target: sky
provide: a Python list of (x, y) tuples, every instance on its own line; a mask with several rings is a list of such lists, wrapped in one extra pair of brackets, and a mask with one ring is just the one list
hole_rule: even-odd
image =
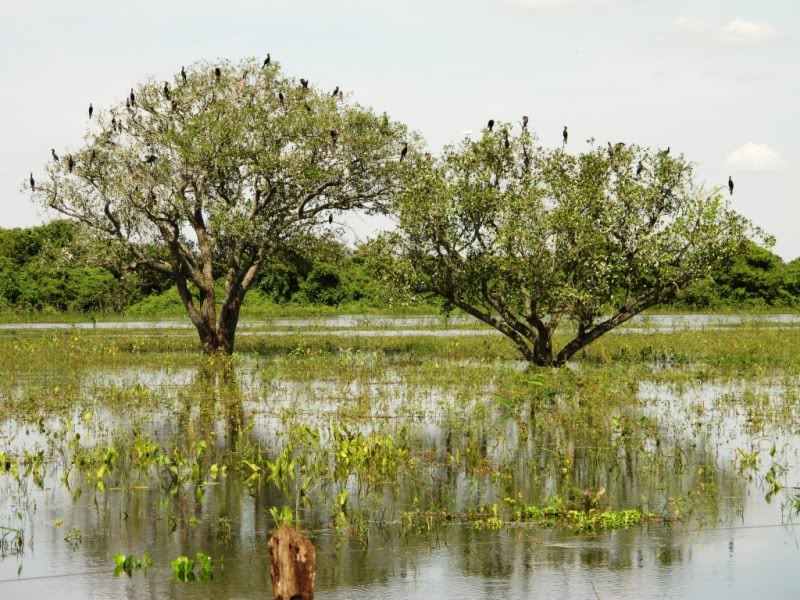
[[(788, 261), (800, 256), (800, 192), (794, 183), (800, 162), (800, 4), (795, 0), (349, 0), (138, 0), (131, 2), (88, 0), (0, 0), (0, 227), (29, 226), (50, 218), (20, 188), (30, 172), (41, 172), (53, 147), (60, 154), (78, 146), (87, 127), (87, 104), (100, 108), (123, 99), (133, 83), (152, 76), (164, 80), (194, 61), (273, 56), (288, 73), (332, 90), (338, 84), (360, 103), (388, 113), (422, 134), (433, 151), (471, 131), (478, 132), (489, 119), (519, 121), (525, 113), (544, 145), (560, 146), (562, 126), (569, 125), (571, 151), (585, 149), (589, 138), (671, 149), (697, 163), (697, 178), (709, 186), (725, 186), (730, 174), (736, 185), (731, 205), (777, 239), (774, 250)], [(347, 224), (356, 239), (366, 239), (387, 222), (352, 218)]]

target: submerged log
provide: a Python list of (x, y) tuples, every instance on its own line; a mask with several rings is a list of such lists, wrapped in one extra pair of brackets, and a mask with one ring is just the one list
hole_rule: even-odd
[(315, 549), (312, 543), (300, 533), (284, 524), (278, 530), (271, 538), (268, 546), (271, 558), (271, 570), (274, 600), (312, 600), (314, 593), (315, 565)]

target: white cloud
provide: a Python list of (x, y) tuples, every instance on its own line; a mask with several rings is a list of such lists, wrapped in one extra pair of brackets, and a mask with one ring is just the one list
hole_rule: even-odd
[(511, 9), (525, 12), (548, 13), (562, 12), (577, 9), (602, 10), (616, 8), (633, 2), (636, 0), (498, 0), (500, 5)]
[(737, 18), (721, 25), (716, 19), (706, 16), (693, 16), (691, 17), (679, 17), (675, 23), (676, 32), (682, 41), (699, 45), (752, 47), (770, 45), (780, 42), (784, 36), (783, 30), (768, 24), (751, 21), (741, 18)]
[(743, 172), (760, 173), (780, 172), (785, 166), (785, 162), (781, 156), (774, 150), (765, 144), (755, 143), (750, 142), (743, 145), (732, 152), (725, 161), (725, 165)]

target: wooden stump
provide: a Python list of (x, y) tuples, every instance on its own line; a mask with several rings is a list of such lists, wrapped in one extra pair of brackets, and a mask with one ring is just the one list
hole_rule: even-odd
[(314, 593), (315, 565), (315, 549), (312, 543), (300, 533), (284, 524), (278, 530), (271, 538), (268, 546), (270, 551), (273, 594), (275, 600), (312, 600)]

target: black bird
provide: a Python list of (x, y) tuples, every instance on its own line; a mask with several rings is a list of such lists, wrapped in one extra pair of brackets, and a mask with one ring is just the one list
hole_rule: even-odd
[(117, 128), (117, 122), (115, 118), (116, 117), (112, 117), (111, 125), (113, 130), (115, 131)]
[(492, 132), (495, 122), (493, 119), (490, 119), (487, 125), (489, 132)]
[(35, 181), (32, 173), (31, 171), (29, 181), (31, 189), (31, 191), (35, 191)]
[(331, 130), (330, 132), (330, 136), (335, 143), (338, 137), (338, 132), (335, 130)]
[(88, 111), (89, 117), (91, 120), (94, 111), (93, 107), (94, 106), (90, 103)]
[(640, 161), (639, 161), (637, 166), (636, 175), (638, 177), (640, 176), (644, 169), (644, 166), (642, 162)]
[(131, 88), (129, 99), (130, 99), (130, 105), (132, 106), (136, 106), (136, 97), (133, 88)]
[(306, 79), (301, 78), (300, 80), (301, 84), (304, 89), (307, 89), (309, 84), (309, 81)]
[(73, 155), (68, 155), (67, 160), (69, 174), (73, 171), (74, 167), (74, 160), (72, 156)]
[(614, 157), (614, 148), (612, 145), (610, 141), (608, 143), (608, 148), (609, 156), (612, 160)]
[(523, 116), (522, 119), (522, 125), (523, 129), (526, 129), (528, 124), (529, 119), (528, 116)]
[(217, 81), (219, 81), (221, 77), (221, 69), (218, 67), (216, 67), (214, 71)]
[(402, 149), (401, 151), (400, 158), (400, 162), (402, 162), (406, 156), (408, 152), (408, 144), (406, 143)]
[(728, 182), (728, 186), (731, 197), (732, 196), (734, 191), (734, 183), (731, 176), (729, 176)]
[(510, 147), (510, 142), (509, 138), (508, 133), (507, 131), (504, 131), (504, 147), (507, 151)]
[(665, 156), (670, 154), (671, 149), (672, 148), (668, 147), (667, 148), (664, 152), (664, 154)]
[(59, 162), (59, 158), (57, 154), (54, 149), (51, 149), (51, 153), (54, 160), (57, 164)]
[(181, 72), (181, 76), (184, 83), (188, 82), (187, 81), (187, 74), (184, 67), (182, 65)]
[(565, 144), (565, 146), (568, 142), (568, 130), (567, 126), (564, 126), (563, 132), (562, 137), (563, 135), (563, 144)]
[(145, 162), (150, 165), (154, 164), (156, 162), (157, 158), (154, 154), (151, 154), (146, 157)]
[(285, 98), (284, 99), (284, 94), (281, 92), (279, 92), (279, 100), (281, 105), (284, 106)]
[(271, 57), (269, 53), (268, 52), (266, 59), (264, 60), (262, 68), (267, 67), (271, 62)]
[(336, 86), (334, 91), (332, 95), (332, 97), (337, 98), (339, 94), (340, 89), (339, 86)]
[(163, 90), (163, 93), (166, 99), (169, 100), (171, 99), (169, 86), (167, 82), (165, 82)]
[(328, 220), (329, 224), (332, 224), (333, 222), (333, 216), (334, 215), (330, 214)]

